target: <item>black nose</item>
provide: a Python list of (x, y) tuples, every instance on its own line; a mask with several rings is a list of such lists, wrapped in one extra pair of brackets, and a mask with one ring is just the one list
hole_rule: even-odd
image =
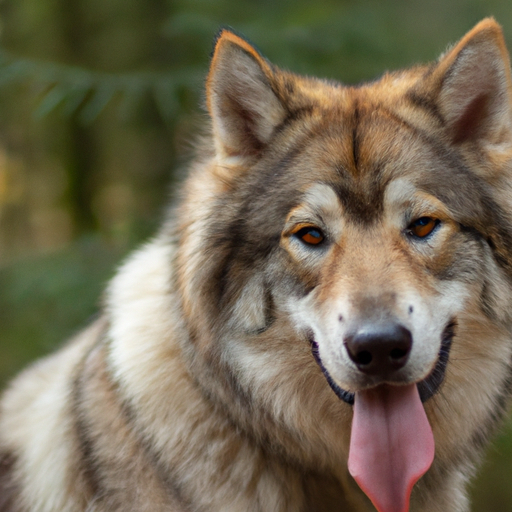
[(394, 322), (371, 324), (361, 326), (352, 333), (345, 336), (345, 345), (351, 360), (355, 363), (359, 370), (369, 375), (379, 375), (384, 378), (403, 367), (407, 362), (412, 346), (412, 336), (410, 331), (401, 325)]

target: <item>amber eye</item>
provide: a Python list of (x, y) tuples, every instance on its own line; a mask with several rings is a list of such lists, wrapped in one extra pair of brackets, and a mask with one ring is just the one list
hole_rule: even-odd
[(413, 235), (418, 238), (424, 238), (432, 233), (432, 232), (440, 222), (439, 220), (429, 217), (422, 217), (411, 223), (408, 229), (409, 233)]
[(325, 237), (321, 230), (313, 226), (308, 226), (300, 229), (295, 233), (296, 238), (297, 237), (305, 243), (309, 245), (319, 245), (324, 241)]

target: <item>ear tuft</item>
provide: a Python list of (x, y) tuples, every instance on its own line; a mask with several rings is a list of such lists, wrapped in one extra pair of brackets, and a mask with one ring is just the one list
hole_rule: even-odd
[(510, 129), (511, 114), (510, 109), (510, 95), (511, 87), (509, 58), (500, 26), (490, 17), (484, 20), (474, 27), (453, 49), (443, 56), (435, 72), (439, 86), (438, 101), (440, 112), (447, 125), (454, 143), (458, 144), (468, 141), (497, 141), (502, 135), (504, 129)]
[(269, 64), (254, 47), (231, 31), (223, 30), (217, 38), (207, 82), (207, 107), (212, 118), (217, 154), (221, 157), (252, 157), (258, 154), (270, 140), (276, 128), (286, 117), (287, 111), (275, 93), (272, 86), (274, 72)]

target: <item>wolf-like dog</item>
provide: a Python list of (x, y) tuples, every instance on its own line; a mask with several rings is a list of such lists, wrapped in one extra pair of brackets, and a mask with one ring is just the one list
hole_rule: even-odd
[(380, 80), (352, 88), (332, 81), (301, 77), (274, 67), (247, 41), (230, 30), (222, 30), (217, 38), (206, 83), (206, 103), (211, 121), (210, 133), (201, 143), (180, 197), (157, 236), (128, 259), (110, 284), (100, 318), (57, 353), (35, 364), (13, 381), (0, 402), (0, 512), (30, 512), (468, 512), (466, 488), (489, 438), (507, 410), (512, 386), (512, 150), (511, 81), (509, 59), (501, 29), (493, 19), (485, 19), (431, 65), (385, 74)]

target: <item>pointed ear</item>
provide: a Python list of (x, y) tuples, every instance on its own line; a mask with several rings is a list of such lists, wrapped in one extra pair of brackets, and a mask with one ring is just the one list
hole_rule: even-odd
[(447, 124), (453, 143), (481, 140), (491, 142), (498, 142), (503, 136), (505, 130), (510, 130), (511, 116), (510, 108), (511, 86), (509, 57), (501, 29), (494, 19), (488, 18), (478, 24), (450, 51), (442, 57), (434, 73), (434, 79), (439, 89), (437, 102), (441, 116)]
[(207, 106), (213, 122), (213, 128), (217, 154), (221, 157), (252, 157), (258, 154), (270, 140), (275, 129), (285, 119), (287, 111), (275, 93), (272, 87), (273, 70), (267, 61), (246, 41), (229, 31), (223, 29), (217, 40), (207, 81)]

